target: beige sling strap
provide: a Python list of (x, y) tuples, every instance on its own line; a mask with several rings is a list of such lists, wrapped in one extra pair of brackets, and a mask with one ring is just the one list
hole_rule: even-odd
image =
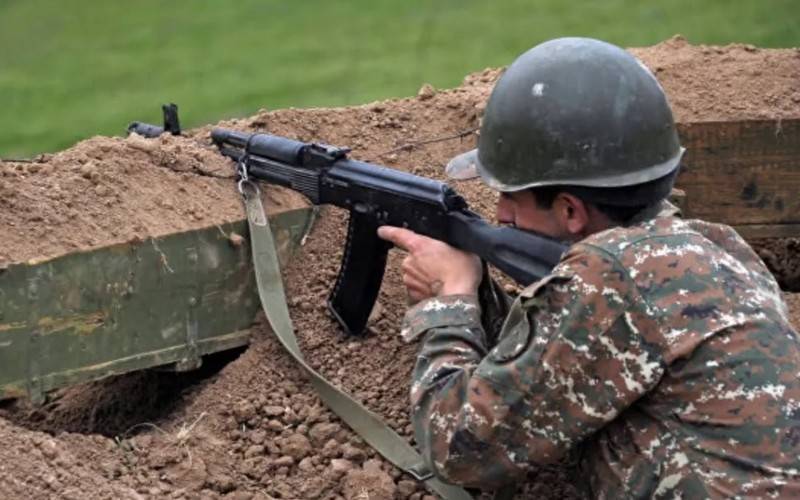
[(371, 446), (390, 462), (424, 483), (445, 500), (472, 500), (471, 495), (461, 488), (444, 483), (434, 477), (417, 451), (402, 437), (395, 432), (375, 414), (328, 381), (305, 362), (297, 342), (286, 302), (273, 236), (263, 209), (258, 191), (254, 184), (246, 181), (239, 186), (245, 200), (257, 286), (262, 306), (272, 330), (283, 346), (303, 368), (322, 401)]

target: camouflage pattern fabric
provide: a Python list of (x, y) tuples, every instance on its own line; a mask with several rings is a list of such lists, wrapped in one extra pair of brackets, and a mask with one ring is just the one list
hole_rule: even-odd
[(512, 304), (495, 345), (490, 345), (481, 322), (481, 307), (474, 296), (445, 296), (420, 302), (406, 313), (402, 332), (409, 338), (426, 335), (414, 371), (411, 391), (413, 424), (418, 445), (437, 475), (450, 482), (491, 490), (521, 477), (531, 465), (553, 463), (574, 452), (578, 459), (590, 495), (598, 498), (800, 498), (800, 341), (789, 323), (778, 285), (746, 242), (727, 226), (660, 216), (642, 222), (597, 233), (571, 247), (551, 275), (525, 289)]

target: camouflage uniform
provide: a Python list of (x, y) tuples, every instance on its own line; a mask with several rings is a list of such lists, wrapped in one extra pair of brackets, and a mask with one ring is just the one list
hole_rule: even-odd
[(520, 478), (529, 465), (551, 463), (576, 452), (591, 495), (599, 498), (648, 497), (659, 498), (800, 497), (800, 342), (789, 321), (777, 284), (749, 246), (729, 227), (651, 213), (630, 225), (599, 232), (572, 246), (549, 276), (527, 288), (514, 301), (493, 347), (481, 323), (481, 307), (474, 296), (446, 296), (423, 301), (407, 312), (403, 328), (406, 336), (426, 335), (413, 375), (411, 394), (416, 440), (437, 475), (450, 482), (490, 489)]

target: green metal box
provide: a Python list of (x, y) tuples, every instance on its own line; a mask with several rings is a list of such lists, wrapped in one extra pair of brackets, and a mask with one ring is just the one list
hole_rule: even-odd
[[(248, 241), (235, 235), (246, 235), (247, 224), (243, 221), (65, 255), (44, 261), (13, 264), (0, 271), (0, 399), (27, 396), (40, 401), (46, 392), (60, 387), (141, 369), (171, 364), (179, 370), (199, 367), (203, 355), (247, 344), (250, 326), (259, 306)], [(270, 216), (281, 262), (286, 262), (307, 230), (311, 219), (311, 208), (302, 208)]]

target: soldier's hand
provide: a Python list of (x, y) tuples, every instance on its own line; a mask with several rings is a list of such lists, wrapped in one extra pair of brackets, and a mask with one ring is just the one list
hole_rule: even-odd
[(480, 259), (475, 255), (458, 250), (443, 242), (416, 233), (407, 229), (389, 226), (383, 226), (378, 229), (378, 237), (391, 242), (408, 253), (402, 264), (403, 280), (412, 304), (436, 296), (463, 294), (476, 294), (482, 277), (482, 269)]

